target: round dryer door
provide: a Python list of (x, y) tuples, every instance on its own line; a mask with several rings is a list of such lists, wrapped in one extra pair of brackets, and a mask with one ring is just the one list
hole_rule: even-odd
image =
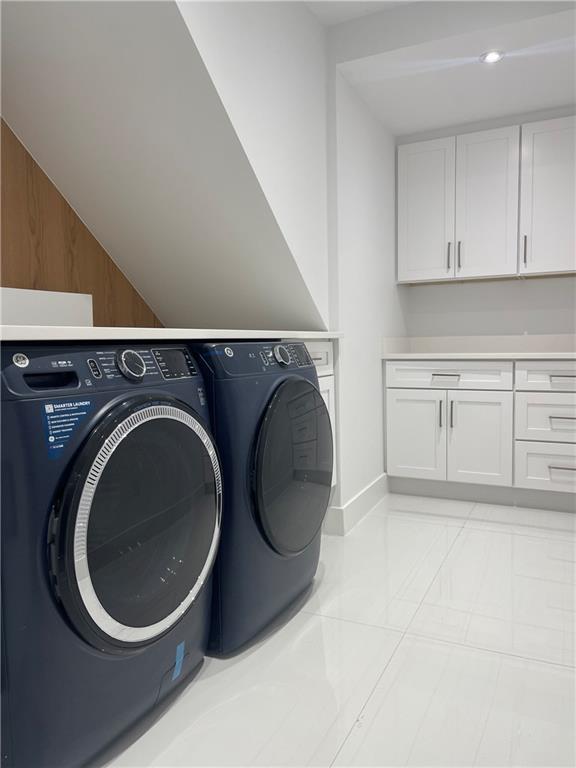
[(105, 650), (123, 649), (148, 643), (170, 629), (190, 607), (209, 574), (216, 554), (221, 522), (221, 473), (213, 441), (194, 411), (173, 398), (135, 398), (112, 410), (88, 439), (76, 461), (60, 503), (56, 505), (51, 527), (51, 561), (55, 584), (67, 614), (80, 633), (95, 646)]
[(328, 506), (332, 479), (333, 445), (331, 425), (327, 408), (318, 389), (305, 379), (295, 377), (286, 380), (276, 389), (265, 411), (256, 444), (254, 475), (254, 488), (257, 517), (261, 528), (270, 545), (278, 553), (287, 556), (295, 555), (303, 551), (314, 540), (320, 529)]

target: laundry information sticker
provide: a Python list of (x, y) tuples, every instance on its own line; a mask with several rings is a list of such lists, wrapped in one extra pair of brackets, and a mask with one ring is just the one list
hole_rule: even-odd
[(47, 441), (49, 456), (54, 459), (58, 458), (67, 446), (68, 442), (81, 422), (91, 409), (91, 400), (81, 400), (77, 401), (59, 401), (43, 404), (46, 441)]

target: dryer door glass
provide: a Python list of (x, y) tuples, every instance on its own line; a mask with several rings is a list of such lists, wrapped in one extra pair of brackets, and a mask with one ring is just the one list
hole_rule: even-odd
[(319, 391), (307, 379), (291, 378), (282, 383), (275, 392), (265, 411), (258, 438), (255, 455), (254, 488), (258, 519), (264, 534), (271, 546), (282, 555), (295, 555), (302, 551), (313, 541), (320, 529), (327, 509), (331, 490), (333, 449), (331, 425), (327, 408)]
[(74, 501), (68, 515), (73, 534), (70, 540), (75, 582), (85, 609), (99, 630), (115, 640), (131, 643), (152, 640), (173, 625), (190, 606), (208, 575), (215, 556), (220, 526), (221, 487), (218, 461), (211, 439), (192, 410), (167, 399), (123, 410), (119, 419), (113, 413), (97, 434), (93, 434), (86, 447), (80, 482), (74, 481)]

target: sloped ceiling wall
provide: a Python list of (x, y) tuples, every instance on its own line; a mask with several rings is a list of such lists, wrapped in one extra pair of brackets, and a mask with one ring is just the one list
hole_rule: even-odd
[(250, 162), (322, 317), (328, 322), (329, 290), (327, 215), (327, 76), (326, 31), (304, 2), (184, 1), (178, 5)]
[(325, 323), (310, 293), (176, 5), (171, 2), (3, 2), (2, 7), (2, 110), (4, 118), (102, 245), (166, 326), (260, 328), (306, 330), (325, 330)]

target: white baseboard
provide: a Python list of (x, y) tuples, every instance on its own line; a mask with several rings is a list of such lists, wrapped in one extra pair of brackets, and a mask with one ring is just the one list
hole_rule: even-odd
[(382, 474), (342, 506), (331, 505), (328, 509), (323, 526), (323, 532), (327, 534), (344, 536), (387, 494), (387, 478), (386, 474)]
[(576, 508), (576, 498), (574, 494), (561, 492), (524, 489), (512, 487), (505, 487), (407, 478), (389, 477), (388, 482), (388, 492), (393, 493), (449, 499), (499, 505), (524, 507), (566, 512), (574, 512)]

